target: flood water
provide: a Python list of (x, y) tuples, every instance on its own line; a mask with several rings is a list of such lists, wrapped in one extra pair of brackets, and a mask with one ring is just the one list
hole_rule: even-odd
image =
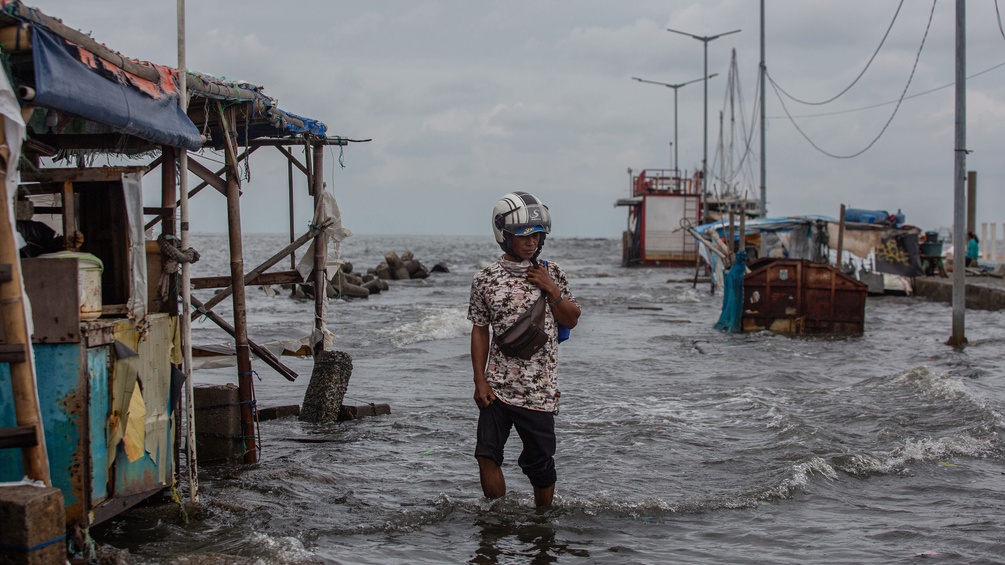
[[(350, 353), (354, 366), (346, 404), (388, 403), (391, 415), (321, 426), (289, 418), (262, 422), (259, 464), (200, 467), (201, 510), (186, 523), (160, 506), (136, 509), (95, 531), (97, 542), (128, 550), (138, 562), (294, 563), (697, 563), (982, 563), (1005, 563), (1005, 470), (1002, 453), (1005, 398), (1005, 329), (1000, 312), (967, 311), (965, 328), (971, 345), (960, 351), (945, 346), (952, 324), (951, 306), (908, 297), (869, 297), (864, 336), (845, 338), (794, 338), (768, 333), (730, 335), (713, 330), (722, 301), (688, 269), (620, 268), (620, 240), (549, 238), (542, 257), (562, 264), (584, 312), (571, 340), (560, 346), (561, 413), (557, 418), (558, 441), (556, 507), (546, 512), (535, 511), (531, 487), (515, 463), (520, 441), (513, 435), (504, 465), (510, 493), (493, 503), (481, 497), (473, 450), (477, 410), (473, 401), (466, 308), (472, 274), (500, 254), (491, 238), (355, 236), (343, 243), (342, 256), (360, 270), (375, 266), (387, 251), (411, 251), (428, 267), (444, 261), (452, 271), (420, 281), (391, 282), (391, 290), (362, 300), (330, 302), (330, 327), (336, 335), (336, 349)], [(248, 287), (249, 337), (260, 342), (302, 337), (312, 330), (313, 303)], [(311, 377), (311, 359), (283, 358), (301, 376), (293, 384), (255, 360), (258, 406), (300, 404)], [(229, 274), (225, 236), (207, 235), (192, 238), (204, 258), (195, 266), (195, 276)], [(247, 271), (285, 245), (283, 236), (251, 236), (244, 242)], [(193, 324), (196, 344), (226, 342), (227, 336), (206, 319)], [(196, 384), (237, 383), (233, 367), (196, 371)], [(217, 308), (229, 318), (229, 299)]]

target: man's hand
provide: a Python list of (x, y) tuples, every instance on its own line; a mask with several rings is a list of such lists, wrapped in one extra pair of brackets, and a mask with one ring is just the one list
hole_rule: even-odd
[(475, 378), (475, 386), (474, 399), (479, 408), (484, 408), (488, 406), (497, 398), (484, 378)]
[(528, 269), (527, 280), (541, 289), (548, 297), (548, 301), (552, 302), (556, 300), (561, 296), (561, 292), (558, 286), (551, 277), (546, 266), (538, 263)]

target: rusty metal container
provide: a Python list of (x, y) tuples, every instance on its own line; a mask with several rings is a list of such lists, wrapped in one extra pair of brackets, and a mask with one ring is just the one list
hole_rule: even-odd
[(750, 265), (751, 272), (744, 278), (744, 302), (742, 320), (743, 331), (748, 332), (766, 330), (788, 334), (831, 334), (858, 335), (864, 333), (865, 309), (868, 286), (826, 264), (800, 260), (764, 259)]

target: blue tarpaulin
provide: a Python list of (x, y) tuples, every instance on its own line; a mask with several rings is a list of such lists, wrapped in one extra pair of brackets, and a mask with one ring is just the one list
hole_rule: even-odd
[(38, 26), (32, 26), (33, 53), (35, 73), (35, 103), (41, 106), (104, 124), (154, 143), (196, 151), (203, 147), (200, 132), (180, 108), (176, 96), (152, 97), (129, 85), (107, 77), (82, 62), (73, 53), (79, 48)]

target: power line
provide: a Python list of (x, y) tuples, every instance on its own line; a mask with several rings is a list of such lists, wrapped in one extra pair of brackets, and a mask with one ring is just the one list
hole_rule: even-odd
[(1004, 39), (1005, 39), (1005, 30), (1003, 28), (999, 6), (998, 0), (995, 0), (995, 6), (997, 18), (998, 27)]
[[(773, 81), (772, 82), (774, 88), (792, 100), (799, 103), (807, 105), (824, 105), (832, 102), (850, 90), (861, 78), (869, 68), (878, 54), (888, 37), (903, 5), (904, 0), (901, 1), (882, 39), (874, 52), (862, 70), (849, 85), (840, 92), (831, 98), (826, 100), (817, 102), (806, 101), (795, 97), (787, 92)], [(1000, 18), (999, 20), (999, 27), (1001, 27)], [(1005, 37), (1005, 31), (1003, 31), (1003, 37)]]
[(777, 85), (773, 79), (768, 78), (785, 113), (796, 129), (813, 148), (827, 156), (839, 159), (848, 159), (856, 157), (867, 151), (880, 139), (894, 119), (913, 79), (934, 15), (937, 0), (933, 0), (932, 10), (920, 45), (908, 80), (894, 109), (889, 118), (875, 138), (864, 148), (857, 152), (847, 155), (836, 155), (821, 148), (801, 129), (786, 107)]
[[(801, 118), (824, 117), (849, 113), (872, 109), (892, 104), (896, 104), (899, 100), (892, 100), (858, 108), (829, 112), (824, 112), (812, 114), (805, 114), (794, 116), (789, 116), (789, 118)], [(907, 96), (901, 98), (904, 100), (912, 99), (954, 86), (956, 82), (951, 82), (931, 89)], [(968, 80), (982, 75), (1005, 66), (1005, 61), (967, 77)], [(779, 119), (785, 116), (772, 116), (768, 119)]]

